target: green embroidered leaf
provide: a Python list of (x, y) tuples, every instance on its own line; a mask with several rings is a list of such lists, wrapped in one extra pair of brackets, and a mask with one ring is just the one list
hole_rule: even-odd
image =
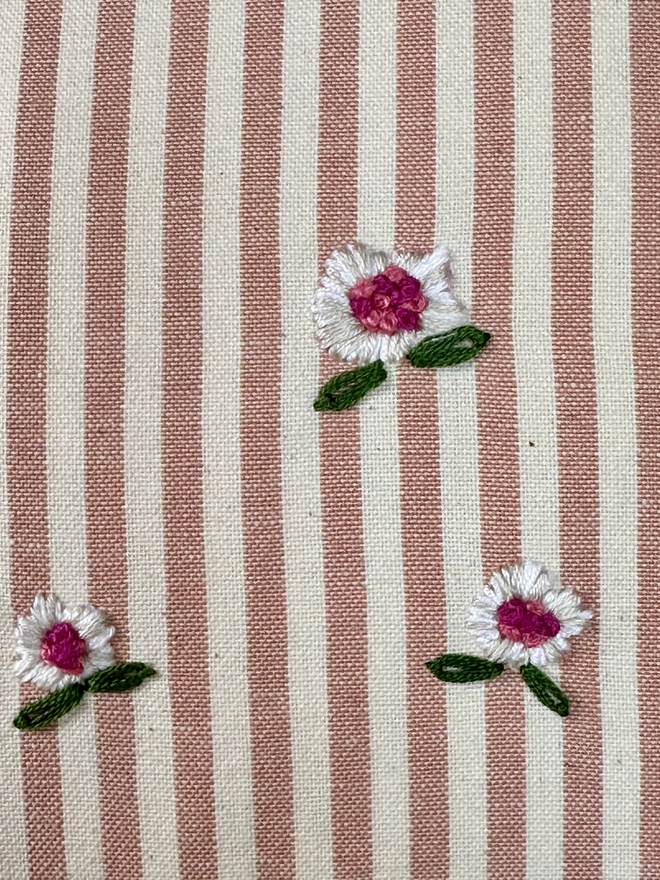
[(46, 727), (66, 714), (80, 703), (84, 695), (86, 688), (84, 684), (74, 683), (62, 689), (54, 692), (43, 698), (28, 704), (21, 710), (14, 720), (14, 726), (21, 730), (36, 730)]
[(468, 682), (492, 679), (500, 675), (504, 669), (504, 665), (474, 656), (463, 654), (444, 654), (434, 660), (426, 662), (426, 666), (434, 676), (443, 681), (450, 682)]
[(134, 662), (119, 663), (95, 673), (86, 682), (90, 691), (97, 693), (129, 691), (137, 687), (147, 678), (156, 674), (156, 670), (146, 664)]
[(428, 337), (424, 339), (408, 353), (408, 357), (414, 367), (421, 368), (438, 368), (456, 365), (476, 357), (486, 345), (490, 338), (490, 334), (471, 325), (465, 325), (445, 333)]
[(528, 663), (520, 668), (521, 675), (532, 692), (540, 702), (564, 718), (569, 714), (569, 701), (558, 685), (537, 667)]
[(325, 384), (314, 403), (314, 409), (318, 411), (324, 411), (328, 410), (339, 411), (347, 409), (354, 405), (369, 391), (381, 384), (388, 376), (382, 360), (378, 360), (372, 363), (353, 370), (341, 373), (331, 379)]

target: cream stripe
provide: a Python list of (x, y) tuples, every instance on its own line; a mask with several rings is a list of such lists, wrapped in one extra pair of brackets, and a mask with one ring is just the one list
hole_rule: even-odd
[(244, 0), (212, 0), (210, 7), (205, 172), (204, 271), (203, 437), (205, 530), (210, 648), (210, 670), (220, 877), (247, 880), (256, 875), (250, 743), (243, 550), (240, 486), (240, 327), (239, 204), (240, 184), (242, 75), (245, 15)]
[(639, 813), (640, 779), (637, 680), (635, 663), (636, 647), (637, 522), (635, 398), (631, 332), (631, 128), (628, 27), (628, 4), (594, 0), (592, 7), (593, 116), (594, 133), (594, 239), (593, 274), (594, 342), (598, 409), (601, 579), (600, 642), (603, 754), (603, 877), (609, 880), (639, 877)]
[[(514, 48), (516, 188), (513, 266), (513, 323), (515, 363), (518, 395), (521, 495), (522, 556), (540, 560), (559, 572), (559, 518), (558, 469), (551, 323), (552, 149), (552, 37), (551, 0), (546, 0), (532, 5), (521, 0), (514, 4)], [(562, 720), (542, 706), (525, 688), (526, 744), (527, 880), (552, 880), (563, 876), (563, 793)], [(558, 681), (559, 669), (554, 665), (548, 672)]]
[(140, 698), (135, 700), (136, 768), (143, 873), (145, 878), (177, 877), (178, 869), (171, 714), (167, 678), (167, 635), (164, 615), (156, 611), (166, 606), (161, 463), (161, 344), (163, 186), (169, 38), (170, 0), (140, 0), (136, 3), (127, 187), (126, 325), (126, 371), (124, 435), (128, 572), (128, 607), (132, 658), (152, 664), (160, 674), (141, 689)]
[[(0, 84), (0, 467), (0, 637), (7, 648), (4, 661), (0, 665), (0, 703), (8, 717), (19, 709), (19, 684), (14, 675), (9, 661), (13, 643), (13, 627), (14, 615), (11, 600), (9, 570), (9, 516), (7, 490), (7, 445), (6, 422), (7, 370), (7, 325), (10, 225), (15, 132), (17, 112), (24, 12), (24, 0), (5, 0), (0, 7), (0, 58), (3, 62)], [(15, 880), (28, 880), (27, 846), (22, 791), (21, 758), (18, 733), (6, 718), (0, 726), (0, 812), (2, 818), (2, 833), (7, 845), (0, 847), (0, 875)]]
[[(437, 0), (437, 178), (436, 243), (448, 245), (453, 255), (457, 295), (470, 304), (474, 138), (473, 121), (473, 5), (462, 0)], [(482, 586), (480, 534), (476, 384), (472, 364), (438, 372), (443, 526), (448, 650), (474, 652), (474, 645), (465, 628), (466, 609)], [(478, 880), (486, 877), (486, 844), (487, 838), (485, 712), (483, 684), (456, 687), (446, 686), (449, 769), (449, 813), (450, 877), (454, 880)]]
[(62, 14), (54, 138), (49, 254), (47, 417), (48, 494), (51, 585), (64, 601), (83, 602), (87, 600), (87, 566), (84, 497), (84, 419), (86, 214), (97, 11), (97, 0), (64, 0)]
[[(468, 606), (481, 589), (480, 522), (478, 499), (477, 401), (473, 366), (464, 366), (438, 376), (439, 394), (444, 568), (447, 609), (447, 651), (474, 653), (475, 646), (466, 629), (465, 619)], [(446, 686), (447, 721), (450, 872), (451, 880), (478, 880), (486, 877), (487, 813), (485, 718), (484, 690), (482, 684), (476, 683), (458, 687)], [(454, 237), (454, 249), (461, 245)]]
[[(64, 0), (62, 13), (53, 152), (49, 269), (47, 399), (47, 428), (48, 502), (51, 588), (67, 602), (87, 602), (87, 571), (84, 472), (84, 423), (86, 228), (87, 192), (97, 15), (97, 3), (84, 0)], [(103, 874), (103, 860), (93, 700), (86, 700), (78, 712), (60, 721), (59, 732), (66, 867), (71, 876), (91, 879)]]
[(319, 385), (319, 355), (307, 303), (319, 276), (316, 231), (316, 181), (318, 130), (318, 83), (320, 0), (286, 0), (285, 7), (283, 53), (283, 94), (280, 220), (280, 242), (282, 290), (282, 458), (284, 547), (287, 587), (288, 636), (297, 877), (333, 877), (330, 767), (327, 704), (325, 605), (321, 521), (319, 418), (311, 406)]
[[(395, 370), (391, 367), (388, 380), (360, 406), (363, 515), (367, 610), (373, 842), (373, 878), (408, 877), (410, 856), (407, 742), (405, 604), (401, 539), (397, 412)], [(373, 246), (392, 246), (394, 234), (396, 136), (396, 0), (360, 0), (359, 118), (358, 141), (358, 238)]]

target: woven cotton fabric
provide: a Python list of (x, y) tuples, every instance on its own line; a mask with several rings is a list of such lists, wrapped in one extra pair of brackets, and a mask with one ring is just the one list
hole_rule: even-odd
[[(660, 304), (660, 10), (653, 0), (4, 0), (0, 5), (0, 412), (0, 876), (5, 880), (312, 880), (653, 880), (660, 875), (660, 718), (657, 695), (657, 552), (660, 505), (658, 308)], [(342, 368), (315, 341), (311, 305), (323, 264), (333, 250), (354, 240), (376, 248), (451, 249), (457, 293), (492, 340), (477, 360), (444, 370), (417, 370), (404, 363), (350, 412), (318, 414), (312, 406), (320, 386)], [(578, 592), (595, 617), (552, 674), (572, 702), (564, 720), (537, 702), (513, 671), (486, 683), (443, 684), (424, 665), (445, 651), (474, 653), (465, 615), (493, 571), (524, 558), (541, 560)], [(116, 629), (115, 657), (151, 664), (159, 673), (130, 694), (93, 694), (51, 729), (18, 732), (11, 718), (40, 692), (12, 676), (13, 626), (39, 593), (53, 591), (65, 602), (103, 606)]]

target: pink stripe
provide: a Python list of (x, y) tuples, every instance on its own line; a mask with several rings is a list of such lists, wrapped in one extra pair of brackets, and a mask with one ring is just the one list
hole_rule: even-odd
[[(134, 7), (133, 0), (100, 6), (97, 35), (91, 142), (87, 242), (86, 360), (86, 439), (86, 507), (90, 588), (90, 601), (107, 609), (117, 630), (113, 644), (118, 659), (129, 660), (123, 439), (126, 195)], [(140, 862), (139, 816), (137, 798), (135, 737), (132, 697), (126, 694), (95, 698), (103, 847), (106, 879), (125, 878)]]
[[(473, 267), (473, 322), (493, 335), (489, 349), (477, 360), (481, 533), (484, 573), (486, 580), (492, 571), (519, 559), (521, 551), (521, 525), (516, 386), (512, 334), (512, 255), (514, 212), (514, 120), (512, 7), (497, 0), (477, 0), (475, 7), (475, 175)], [(514, 880), (525, 877), (525, 725), (522, 681), (512, 672), (486, 686), (488, 815), (488, 877)]]
[(202, 225), (206, 68), (208, 21), (207, 4), (174, 0), (171, 9), (170, 54), (166, 135), (164, 235), (163, 368), (163, 486), (168, 633), (168, 666), (170, 673), (179, 861), (181, 877), (211, 877), (217, 874), (217, 855), (209, 674), (209, 642), (204, 550), (202, 455)]
[[(396, 192), (396, 243), (400, 248), (428, 250), (434, 246), (435, 220), (436, 132), (436, 74), (435, 9), (423, 0), (399, 0), (397, 8), (397, 137)], [(435, 394), (435, 373), (416, 373), (417, 378), (427, 376)], [(437, 426), (437, 406), (434, 420)]]
[(249, 687), (258, 874), (263, 878), (290, 878), (295, 874), (291, 741), (288, 680), (285, 569), (284, 565), (280, 419), (281, 333), (279, 255), (279, 185), (280, 173), (283, 1), (265, 4), (259, 0), (248, 0), (246, 10), (241, 201), (242, 340), (241, 421), (242, 498), (248, 626)]
[[(324, 562), (327, 618), (327, 664), (332, 790), (332, 822), (334, 869), (338, 880), (372, 875), (370, 754), (367, 669), (366, 589), (363, 544), (359, 409), (320, 416)], [(321, 19), (318, 194), (318, 238), (321, 267), (333, 249), (356, 238), (357, 225), (359, 0), (322, 0)], [(321, 359), (321, 382), (326, 381), (345, 366), (324, 354)]]
[[(598, 447), (594, 357), (592, 337), (592, 240), (593, 208), (591, 74), (591, 23), (587, 1), (579, 3), (556, 2), (553, 6), (554, 217), (553, 222), (553, 341), (556, 383), (562, 576), (564, 582), (580, 590), (587, 605), (597, 611), (599, 574)], [(565, 797), (564, 846), (567, 879), (601, 875), (602, 813), (602, 762), (598, 667), (598, 629), (592, 624), (562, 665), (562, 686), (571, 699), (572, 715), (564, 726)]]
[(638, 671), (640, 718), (641, 782), (640, 877), (650, 880), (656, 876), (660, 862), (660, 835), (658, 831), (658, 805), (660, 801), (660, 714), (657, 697), (657, 659), (651, 647), (657, 640), (658, 536), (660, 532), (660, 407), (657, 402), (660, 380), (660, 353), (655, 332), (660, 312), (660, 292), (658, 286), (660, 275), (660, 140), (658, 136), (657, 118), (660, 105), (660, 23), (655, 4), (633, 0), (631, 14), (632, 117), (633, 125), (633, 328), (637, 416), (638, 466), (638, 574), (639, 578)]
[[(27, 614), (37, 591), (49, 591), (49, 567), (46, 448), (46, 399), (48, 256), (51, 179), (61, 2), (44, 4), (30, 0), (26, 6), (15, 150), (8, 301), (8, 389), (7, 393), (8, 489), (10, 515), (12, 603), (17, 612)], [(42, 732), (21, 734), (21, 759), (30, 874), (36, 880), (45, 876), (57, 880), (67, 877), (63, 833), (63, 813), (57, 727)], [(45, 695), (29, 685), (21, 688), (21, 703)], [(47, 780), (49, 797), (42, 797)]]
[[(403, 363), (397, 377), (400, 452), (401, 519), (406, 600), (406, 627), (408, 647), (408, 730), (410, 797), (411, 876), (420, 880), (449, 876), (449, 820), (445, 692), (429, 674), (424, 662), (442, 652), (446, 638), (446, 617), (443, 578), (441, 499), (440, 495), (438, 397), (436, 372), (415, 370)], [(434, 246), (436, 154), (435, 84), (435, 21), (432, 7), (424, 0), (401, 0), (398, 6), (397, 50), (397, 162), (396, 237), (398, 247), (426, 251)]]

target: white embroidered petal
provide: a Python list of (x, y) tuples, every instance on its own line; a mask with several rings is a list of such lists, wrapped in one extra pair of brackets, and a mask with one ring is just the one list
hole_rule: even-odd
[[(497, 572), (492, 577), (490, 583), (490, 589), (497, 601), (498, 606), (503, 602), (512, 598), (514, 594), (510, 581), (508, 577), (505, 578), (501, 572)], [(487, 587), (485, 591), (486, 593), (489, 588)]]
[(566, 590), (560, 591), (549, 594), (544, 597), (544, 602), (549, 611), (562, 618), (573, 616), (578, 612), (580, 605), (579, 598), (572, 591)]
[(114, 656), (111, 648), (102, 648), (90, 653), (84, 662), (84, 671), (80, 677), (83, 681), (95, 672), (113, 665), (114, 663)]
[(71, 677), (66, 674), (62, 674), (56, 667), (47, 665), (43, 663), (31, 669), (29, 676), (25, 679), (30, 681), (37, 687), (47, 690), (52, 691), (60, 689), (71, 683)]
[(524, 663), (527, 659), (528, 652), (521, 642), (510, 642), (511, 646), (507, 652), (507, 658), (509, 662), (513, 664)]
[(569, 635), (560, 630), (560, 631), (554, 638), (550, 639), (547, 644), (551, 645), (559, 651), (559, 652), (564, 653), (569, 650), (569, 640), (568, 642)]
[[(53, 597), (44, 598), (40, 593), (35, 599), (30, 614), (36, 625), (44, 629), (50, 628), (59, 618), (57, 613), (61, 610), (59, 606), (59, 602)], [(19, 622), (27, 619), (29, 618), (19, 618)]]
[(491, 604), (494, 603), (496, 610), (504, 602), (509, 600), (511, 597), (511, 593), (506, 584), (491, 581), (490, 586), (484, 589), (483, 598), (486, 599), (490, 599)]
[(26, 648), (35, 650), (39, 650), (45, 629), (32, 618), (18, 618), (16, 629), (16, 639)]
[(530, 561), (526, 561), (523, 565), (521, 570), (518, 590), (521, 598), (528, 600), (539, 599), (548, 588), (549, 584), (548, 580), (543, 571), (542, 566), (538, 563)]
[(382, 249), (373, 249), (365, 245), (359, 245), (355, 247), (356, 261), (360, 268), (360, 273), (358, 278), (368, 278), (383, 271), (391, 262), (392, 254), (392, 250)]
[(579, 635), (582, 631), (587, 622), (585, 618), (575, 617), (562, 621), (562, 624), (560, 632), (561, 633), (568, 637)]
[(518, 644), (507, 639), (501, 641), (502, 648), (501, 653), (501, 662), (508, 664), (513, 664), (516, 658), (519, 654), (521, 648)]
[(485, 649), (493, 644), (493, 640), (490, 635), (490, 628), (480, 632), (476, 626), (468, 626), (468, 629), (472, 630), (473, 635), (477, 643), (481, 648)]
[(341, 281), (342, 285), (352, 287), (357, 281), (371, 277), (382, 271), (390, 261), (390, 254), (386, 251), (373, 249), (361, 244), (347, 246), (345, 251), (339, 250), (334, 252), (325, 265), (331, 273), (335, 265), (333, 257), (337, 258), (338, 277)]
[(90, 651), (97, 652), (105, 649), (114, 635), (114, 628), (110, 627), (105, 630), (104, 632), (87, 639), (87, 644)]
[(480, 636), (477, 641), (481, 648), (486, 652), (488, 656), (491, 656), (493, 652), (498, 655), (503, 650), (502, 645), (502, 639), (489, 635), (487, 636)]
[(75, 606), (69, 606), (68, 610), (73, 619), (75, 619), (78, 627), (82, 628), (87, 627), (105, 619), (105, 615), (103, 611), (90, 604), (82, 604)]
[(482, 651), (485, 657), (495, 662), (499, 662), (506, 652), (506, 647), (503, 640), (498, 639), (493, 640), (480, 635), (477, 639), (477, 644)]
[(498, 598), (492, 590), (488, 588), (486, 588), (483, 593), (475, 603), (476, 606), (478, 604), (482, 607), (488, 608), (490, 610), (495, 613), (499, 605)]
[(85, 605), (76, 610), (78, 614), (71, 620), (75, 625), (77, 630), (82, 637), (89, 641), (98, 636), (104, 636), (110, 639), (114, 633), (114, 628), (108, 626), (106, 620), (105, 614), (100, 610), (90, 605)]
[(491, 627), (497, 622), (496, 612), (490, 608), (475, 605), (471, 610), (468, 619), (468, 624), (470, 627), (479, 629), (484, 626)]
[(408, 252), (401, 252), (391, 251), (391, 263), (403, 269), (409, 274), (421, 281), (420, 275), (417, 269), (420, 262), (420, 258), (419, 255)]
[(496, 651), (496, 655), (493, 659), (506, 665), (512, 666), (515, 662), (514, 644), (508, 641), (500, 643), (500, 648)]
[(509, 586), (511, 595), (521, 596), (521, 590), (523, 578), (524, 565), (522, 566), (515, 566), (511, 568), (503, 570), (502, 574), (504, 579)]
[(338, 250), (333, 253), (326, 263), (326, 275), (342, 288), (353, 286), (359, 278), (368, 277), (369, 268), (365, 260), (366, 254), (364, 250), (350, 245), (344, 250)]
[(112, 646), (110, 644), (106, 644), (90, 653), (91, 661), (95, 663), (98, 668), (104, 668), (114, 663), (114, 654)]
[(545, 662), (537, 665), (544, 665), (559, 660), (562, 654), (563, 653), (568, 650), (568, 645), (564, 640), (557, 641), (556, 637), (547, 641), (543, 647), (545, 654)]
[(452, 280), (449, 251), (443, 247), (439, 247), (428, 253), (410, 255), (410, 269), (405, 268), (409, 271), (425, 285), (429, 284), (439, 279), (448, 287)]
[(548, 661), (547, 653), (544, 647), (538, 646), (529, 649), (529, 662), (536, 666), (541, 667), (547, 665)]
[(38, 655), (23, 654), (21, 657), (14, 662), (14, 670), (16, 675), (22, 678), (40, 663), (40, 659)]
[(459, 307), (452, 305), (443, 303), (435, 299), (429, 297), (429, 304), (426, 310), (422, 313), (420, 322), (422, 327), (423, 337), (447, 332), (458, 327), (463, 326), (469, 323), (469, 319), (465, 313)]

